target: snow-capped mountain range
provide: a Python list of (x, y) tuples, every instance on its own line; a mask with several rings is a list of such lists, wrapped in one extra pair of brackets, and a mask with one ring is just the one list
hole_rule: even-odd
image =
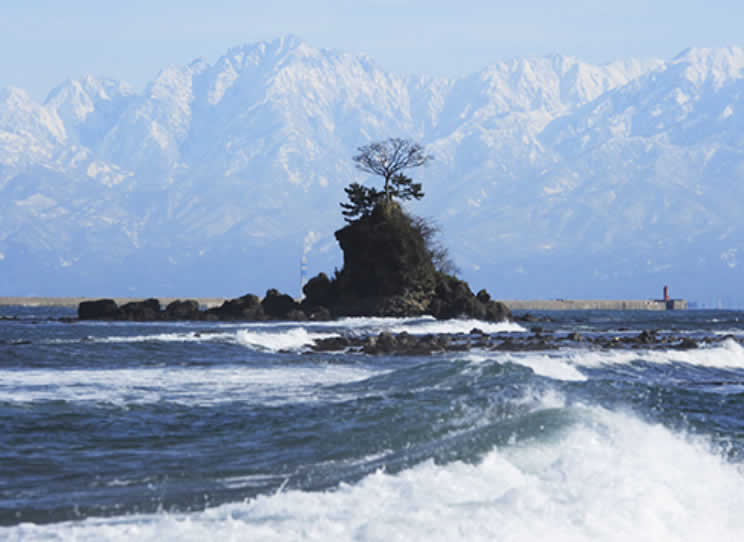
[(409, 171), (427, 194), (411, 211), (435, 219), (463, 278), (501, 298), (608, 297), (653, 298), (669, 283), (673, 294), (703, 301), (719, 298), (743, 304), (741, 269), (744, 258), (744, 58), (743, 48), (689, 49), (670, 60), (629, 60), (598, 66), (567, 57), (518, 58), (497, 63), (459, 79), (394, 74), (383, 70), (371, 58), (314, 48), (294, 36), (232, 48), (213, 65), (199, 59), (186, 66), (165, 68), (141, 93), (120, 81), (87, 76), (62, 83), (40, 104), (18, 88), (0, 90), (0, 295), (238, 295), (273, 287), (299, 294), (302, 260), (307, 261), (307, 275), (342, 264), (333, 231), (344, 224), (338, 205), (351, 181), (377, 182), (354, 169), (351, 158), (359, 145), (390, 137), (408, 137), (425, 144), (436, 160), (428, 167)]

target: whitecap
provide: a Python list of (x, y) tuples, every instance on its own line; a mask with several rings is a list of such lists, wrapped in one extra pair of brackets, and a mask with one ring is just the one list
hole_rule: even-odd
[(386, 371), (319, 363), (313, 366), (273, 367), (249, 367), (245, 366), (188, 368), (158, 368), (67, 370), (34, 369), (24, 370), (0, 370), (0, 401), (22, 403), (53, 401), (108, 403), (120, 406), (169, 402), (191, 406), (217, 405), (236, 401), (267, 405), (278, 405), (303, 402), (326, 401), (342, 401), (348, 398), (348, 394), (341, 395), (333, 386), (344, 383), (360, 381)]
[(728, 339), (719, 343), (686, 350), (665, 349), (631, 350), (574, 350), (566, 352), (567, 359), (573, 365), (587, 367), (599, 367), (605, 365), (612, 365), (629, 364), (636, 361), (643, 361), (648, 363), (665, 364), (679, 363), (712, 368), (744, 368), (744, 349), (736, 340)]
[(535, 374), (557, 380), (568, 381), (586, 381), (587, 377), (573, 364), (569, 356), (562, 353), (536, 353), (532, 352), (522, 353), (503, 353), (499, 352), (489, 353), (476, 351), (457, 358), (477, 363), (481, 363), (488, 360), (493, 360), (499, 363), (512, 363), (524, 366), (533, 370)]
[(287, 330), (276, 331), (272, 331), (249, 329), (242, 329), (236, 332), (235, 339), (240, 344), (253, 348), (271, 351), (292, 350), (296, 350), (313, 344), (314, 340), (338, 336), (334, 333), (316, 333), (310, 332), (303, 327), (295, 327)]
[(594, 542), (724, 540), (740, 540), (744, 522), (740, 509), (744, 493), (744, 473), (711, 450), (709, 443), (642, 421), (628, 414), (578, 407), (579, 422), (545, 439), (531, 439), (488, 452), (478, 464), (455, 462), (441, 465), (430, 460), (393, 475), (380, 470), (353, 484), (342, 484), (334, 490), (311, 492), (286, 489), (239, 502), (190, 513), (167, 513), (100, 518), (46, 525), (26, 524), (0, 529), (0, 536), (9, 540), (142, 541), (253, 540), (290, 542), (316, 540), (352, 541), (425, 540), (434, 541), (468, 540), (473, 542), (498, 540)]

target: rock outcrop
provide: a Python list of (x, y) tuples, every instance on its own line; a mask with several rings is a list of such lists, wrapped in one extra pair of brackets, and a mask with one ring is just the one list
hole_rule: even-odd
[(100, 300), (86, 301), (81, 302), (78, 307), (78, 318), (82, 320), (97, 319), (115, 319), (118, 312), (118, 307), (116, 303), (113, 299), (98, 299)]
[(544, 332), (539, 329), (529, 332), (516, 334), (508, 332), (486, 333), (475, 327), (468, 333), (451, 333), (431, 334), (420, 336), (402, 332), (397, 334), (385, 331), (372, 336), (339, 336), (316, 339), (312, 345), (313, 352), (336, 352), (340, 351), (372, 355), (424, 355), (443, 352), (468, 351), (472, 349), (507, 352), (542, 351), (558, 350), (562, 348), (574, 348), (580, 343), (596, 348), (617, 350), (664, 349), (688, 350), (697, 348), (702, 344), (718, 344), (725, 340), (734, 340), (741, 343), (741, 339), (730, 337), (716, 337), (700, 340), (700, 344), (694, 339), (676, 334), (658, 336), (653, 332), (643, 332), (637, 336), (610, 337), (603, 335), (592, 337), (583, 337), (576, 331), (566, 334), (562, 332)]
[(493, 321), (507, 320), (512, 316), (505, 304), (493, 301), (484, 289), (475, 296), (466, 282), (437, 269), (427, 235), (432, 230), (425, 222), (411, 217), (395, 202), (378, 204), (371, 213), (353, 221), (335, 234), (344, 255), (344, 267), (332, 281), (323, 272), (309, 281), (302, 290), (305, 295), (304, 305), (311, 307), (327, 307), (334, 316), (408, 316), (431, 315), (440, 319), (456, 318), (462, 316)]
[[(78, 310), (79, 319), (101, 319), (139, 321), (200, 320), (214, 321), (311, 320), (327, 320), (341, 316), (381, 316), (402, 317), (431, 315), (439, 319), (466, 317), (491, 321), (509, 320), (512, 314), (504, 304), (492, 300), (484, 289), (475, 296), (466, 282), (437, 269), (434, 262), (434, 251), (430, 246), (431, 229), (425, 222), (411, 217), (395, 202), (378, 204), (372, 211), (337, 231), (336, 236), (344, 255), (344, 267), (331, 279), (323, 272), (307, 282), (302, 290), (306, 297), (300, 302), (274, 289), (268, 290), (262, 300), (252, 293), (226, 301), (221, 306), (202, 311), (195, 300), (173, 301), (163, 310), (158, 299), (130, 302), (120, 307), (112, 300), (106, 299), (81, 303)], [(429, 345), (407, 345), (413, 350), (430, 350), (438, 346), (433, 343)], [(374, 349), (386, 349), (384, 340)]]

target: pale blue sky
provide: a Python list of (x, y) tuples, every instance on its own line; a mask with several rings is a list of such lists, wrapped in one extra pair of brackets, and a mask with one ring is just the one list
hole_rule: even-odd
[(631, 56), (670, 58), (689, 46), (710, 47), (744, 43), (744, 0), (605, 0), (489, 0), (457, 1), (423, 0), (299, 0), (284, 1), (192, 0), (133, 0), (110, 2), (103, 0), (0, 0), (0, 88), (11, 86), (23, 87), (39, 100), (64, 79), (88, 73), (125, 80), (139, 90), (166, 65), (182, 65), (199, 56), (212, 63), (230, 47), (289, 34), (297, 35), (315, 46), (371, 55), (382, 67), (400, 72), (460, 75), (479, 70), (491, 62), (514, 56), (559, 53), (598, 63)]

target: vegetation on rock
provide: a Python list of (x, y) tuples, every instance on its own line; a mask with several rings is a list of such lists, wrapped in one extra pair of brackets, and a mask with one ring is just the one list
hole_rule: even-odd
[[(351, 159), (356, 163), (356, 167), (362, 171), (383, 177), (384, 181), (383, 193), (387, 202), (391, 202), (394, 196), (403, 199), (414, 197), (418, 199), (423, 196), (420, 183), (415, 187), (411, 186), (411, 180), (401, 174), (402, 170), (423, 166), (433, 159), (432, 155), (426, 153), (424, 148), (421, 144), (400, 138), (390, 138), (383, 141), (371, 143), (358, 148), (358, 154)], [(418, 193), (417, 197), (414, 193)]]
[(489, 294), (474, 296), (467, 283), (453, 276), (456, 269), (450, 260), (447, 251), (437, 240), (438, 229), (429, 221), (408, 214), (396, 200), (420, 199), (424, 195), (420, 184), (402, 174), (401, 170), (425, 165), (431, 158), (420, 144), (402, 139), (392, 138), (385, 141), (370, 144), (359, 148), (359, 154), (353, 157), (359, 169), (385, 178), (384, 191), (354, 183), (345, 189), (350, 203), (341, 203), (348, 225), (334, 233), (344, 254), (343, 267), (331, 281), (324, 273), (310, 280), (303, 289), (306, 305), (330, 307), (335, 315), (409, 316), (429, 314), (439, 318), (450, 318), (463, 315), (490, 320), (503, 320), (510, 316), (508, 309), (502, 304), (490, 300)]
[(300, 304), (290, 296), (270, 288), (262, 300), (251, 294), (227, 301), (221, 306), (201, 312), (196, 301), (180, 301), (172, 303), (163, 311), (158, 300), (151, 299), (118, 307), (112, 299), (81, 303), (78, 311), (80, 319), (97, 318), (120, 320), (325, 320), (339, 316), (417, 316), (426, 314), (443, 319), (462, 316), (495, 321), (509, 319), (512, 315), (504, 304), (493, 301), (484, 289), (474, 296), (468, 284), (454, 275), (455, 268), (449, 259), (446, 250), (437, 240), (438, 229), (430, 221), (408, 214), (399, 202), (423, 197), (422, 186), (400, 172), (405, 169), (422, 166), (432, 159), (420, 144), (403, 139), (393, 138), (361, 147), (354, 160), (360, 170), (383, 176), (384, 191), (354, 183), (345, 190), (350, 202), (340, 204), (348, 224), (334, 233), (344, 254), (343, 268), (331, 279), (322, 272), (303, 286), (304, 299)]

